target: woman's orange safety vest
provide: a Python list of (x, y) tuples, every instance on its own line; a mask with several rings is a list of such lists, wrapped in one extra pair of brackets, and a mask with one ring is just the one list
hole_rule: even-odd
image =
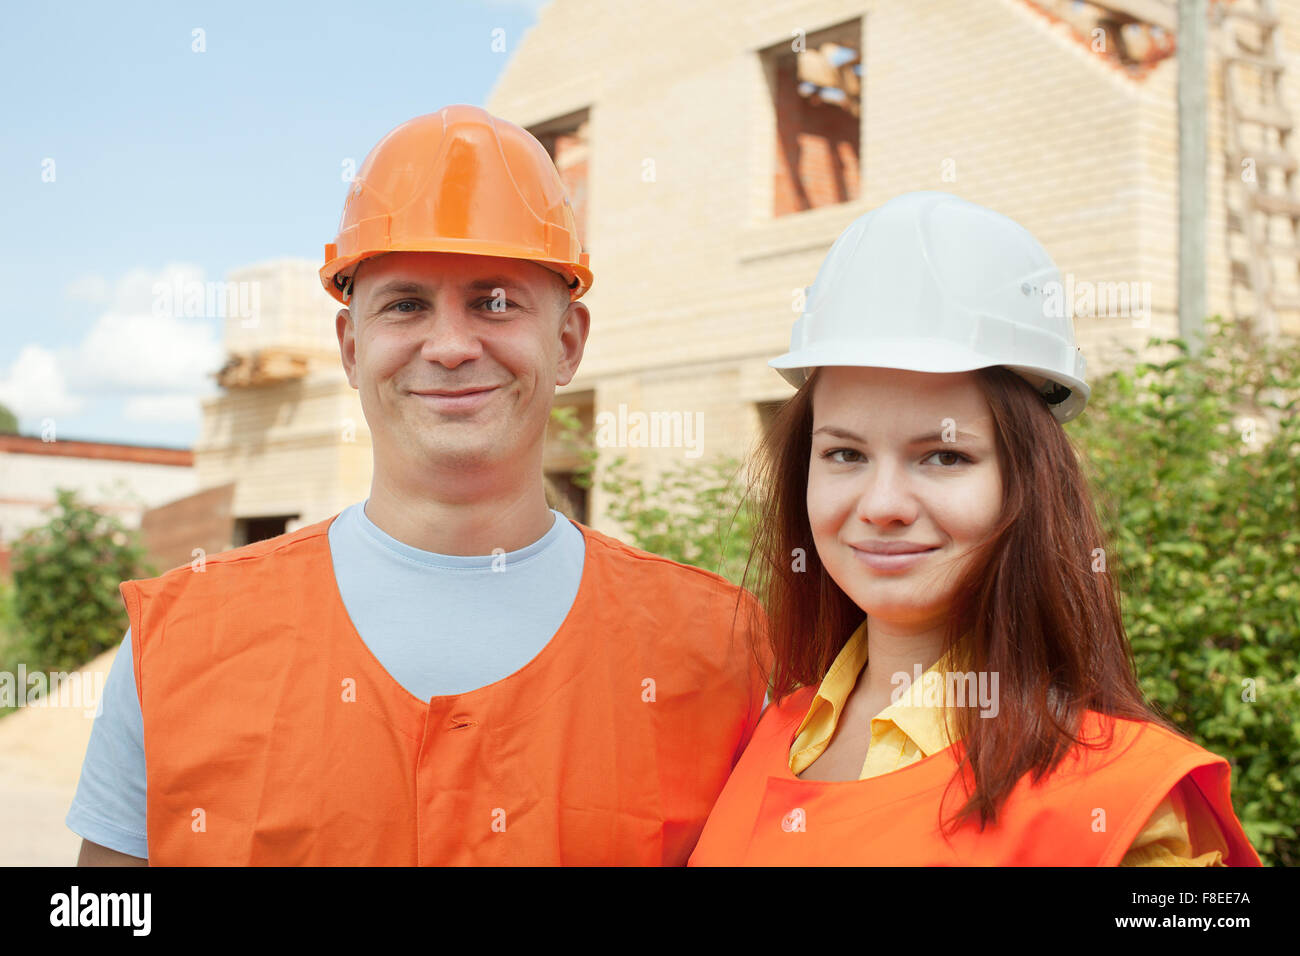
[(714, 802), (758, 720), (766, 679), (753, 662), (744, 614), (736, 616), (738, 589), (718, 576), (640, 552), (579, 524), (587, 545), (580, 587), (564, 624), (533, 660), (510, 676), (482, 688), (425, 702), (409, 693), (383, 668), (354, 629), (338, 591), (328, 542), (329, 519), (280, 537), (221, 554), (151, 579), (120, 585), (130, 618), (135, 675), (143, 716), (147, 779), (147, 840), (151, 865), (684, 864)]
[(1153, 724), (1110, 718), (1089, 711), (1084, 720), (1085, 738), (1097, 742), (1104, 724), (1113, 720), (1114, 734), (1109, 747), (1093, 751), (1076, 746), (1057, 768), (1034, 786), (1024, 777), (1001, 807), (997, 823), (980, 832), (977, 818), (946, 838), (939, 831), (940, 802), (952, 782), (944, 807), (945, 821), (967, 798), (956, 775), (962, 742), (905, 767), (861, 781), (802, 781), (789, 770), (789, 748), (818, 688), (809, 686), (787, 696), (780, 706), (769, 707), (713, 810), (690, 861), (691, 865), (1116, 866), (1161, 800), (1188, 773), (1212, 809), (1230, 845), (1224, 861), (1230, 866), (1261, 865), (1233, 810), (1229, 795), (1228, 761)]

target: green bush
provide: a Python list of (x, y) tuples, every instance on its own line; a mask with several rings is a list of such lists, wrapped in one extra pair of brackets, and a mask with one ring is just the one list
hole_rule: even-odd
[(74, 491), (58, 489), (56, 512), (46, 525), (26, 530), (13, 547), (14, 609), (29, 657), (26, 661), (28, 668), (75, 669), (120, 642), (128, 623), (118, 590), (119, 582), (156, 573), (155, 569), (143, 567), (143, 552), (135, 532), (127, 530), (115, 519), (79, 502)]
[(1273, 348), (1256, 341), (1248, 327), (1214, 318), (1208, 323), (1205, 348), (1195, 356), (1182, 340), (1151, 340), (1173, 353), (1167, 362), (1138, 364), (1097, 381), (1089, 407), (1069, 432), (1084, 455), (1110, 548), (1105, 560), (1119, 583), (1124, 619), (1145, 694), (1176, 723), (1208, 749), (1229, 759), (1233, 766), (1233, 799), (1247, 833), (1266, 863), (1293, 865), (1300, 861), (1295, 821), (1300, 820), (1300, 688), (1294, 676), (1300, 626), (1300, 501), (1296, 480), (1300, 469), (1300, 349), (1293, 343)]
[(606, 513), (630, 534), (636, 546), (679, 562), (710, 570), (740, 584), (752, 539), (753, 510), (739, 481), (740, 463), (732, 458), (717, 458), (671, 468), (649, 483), (640, 478), (622, 455), (611, 462), (604, 471), (600, 487), (611, 496)]
[(18, 618), (16, 606), (16, 590), (11, 579), (0, 578), (0, 672), (14, 672), (19, 662), (30, 662), (34, 659), (35, 648)]

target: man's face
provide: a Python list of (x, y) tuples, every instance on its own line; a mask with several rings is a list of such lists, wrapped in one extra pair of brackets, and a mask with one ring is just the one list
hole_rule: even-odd
[(434, 468), (478, 473), (492, 467), (527, 469), (538, 463), (555, 388), (571, 381), (580, 361), (589, 326), (589, 313), (581, 303), (570, 303), (562, 278), (542, 265), (516, 259), (433, 252), (397, 252), (366, 260), (355, 274), (352, 301), (335, 319), (343, 363), (350, 384), (359, 390), (363, 410), (374, 439), (376, 462), (418, 473)]

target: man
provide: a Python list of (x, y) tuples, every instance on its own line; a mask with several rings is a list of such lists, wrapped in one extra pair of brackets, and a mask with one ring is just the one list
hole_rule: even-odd
[(342, 304), (335, 323), (344, 367), (374, 436), (374, 474), (370, 497), (324, 522), (210, 558), (201, 574), (183, 566), (155, 579), (122, 584), (131, 626), (109, 678), (68, 825), (84, 837), (81, 863), (384, 865), (435, 864), (683, 864), (760, 713), (767, 674), (751, 653), (755, 602), (721, 577), (627, 547), (546, 507), (541, 454), (555, 388), (572, 380), (583, 354), (591, 316), (579, 299), (592, 281), (558, 173), (540, 144), (524, 130), (465, 105), (410, 120), (387, 135), (368, 156), (348, 196), (337, 242), (327, 245), (322, 282)]

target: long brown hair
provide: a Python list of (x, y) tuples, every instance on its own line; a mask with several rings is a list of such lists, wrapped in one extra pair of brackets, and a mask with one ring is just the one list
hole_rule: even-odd
[[(1024, 378), (1002, 367), (976, 370), (975, 378), (991, 410), (1003, 483), (1001, 520), (970, 557), (970, 565), (956, 584), (948, 620), (945, 652), (965, 633), (972, 637), (967, 665), (975, 672), (999, 674), (999, 710), (995, 716), (981, 719), (975, 707), (955, 707), (955, 727), (965, 750), (959, 767), (972, 771), (974, 789), (952, 819), (954, 829), (978, 812), (980, 828), (996, 820), (999, 807), (1025, 772), (1040, 780), (1076, 745), (1092, 746), (1077, 736), (1085, 709), (1137, 721), (1151, 721), (1182, 734), (1145, 700), (1136, 679), (1132, 653), (1122, 622), (1116, 583), (1094, 549), (1106, 548), (1089, 489), (1074, 447), (1042, 397)], [(818, 684), (865, 615), (824, 569), (814, 546), (806, 502), (817, 369), (777, 413), (760, 449), (754, 479), (756, 510), (755, 537), (744, 578), (764, 600), (773, 668), (771, 697), (777, 701), (801, 686)]]

